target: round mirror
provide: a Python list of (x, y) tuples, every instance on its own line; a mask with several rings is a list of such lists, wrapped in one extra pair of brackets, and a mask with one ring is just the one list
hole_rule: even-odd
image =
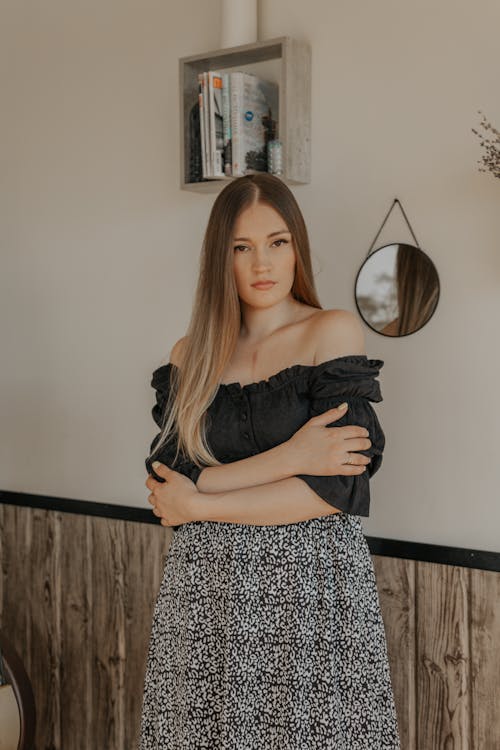
[(355, 284), (355, 297), (357, 308), (364, 321), (375, 331), (383, 335), (398, 337), (414, 333), (424, 326), (432, 316), (437, 306), (440, 288), (438, 275), (433, 262), (425, 252), (416, 246), (400, 243), (385, 245), (369, 254), (358, 272)]

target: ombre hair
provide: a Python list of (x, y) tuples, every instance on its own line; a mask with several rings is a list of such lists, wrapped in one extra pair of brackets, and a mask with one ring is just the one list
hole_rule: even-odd
[(170, 366), (170, 387), (164, 410), (161, 432), (148, 459), (153, 460), (163, 444), (176, 435), (176, 462), (180, 451), (199, 467), (220, 464), (207, 445), (207, 410), (217, 394), (222, 375), (234, 352), (238, 341), (242, 319), (240, 303), (234, 273), (233, 237), (236, 220), (245, 209), (257, 203), (267, 204), (281, 215), (291, 235), (296, 258), (295, 276), (291, 290), (292, 297), (303, 303), (321, 309), (313, 278), (308, 234), (302, 213), (292, 192), (281, 179), (269, 173), (261, 172), (235, 178), (219, 193), (211, 210), (202, 245), (199, 274), (191, 318), (182, 348), (182, 366)]

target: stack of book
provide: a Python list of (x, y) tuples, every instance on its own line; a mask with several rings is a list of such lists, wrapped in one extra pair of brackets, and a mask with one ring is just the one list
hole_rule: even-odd
[(244, 175), (254, 172), (268, 171), (267, 142), (278, 138), (279, 104), (279, 84), (261, 78), (254, 74), (240, 71), (226, 73), (217, 71), (198, 73), (198, 101), (191, 110), (190, 125), (190, 180), (194, 181)]

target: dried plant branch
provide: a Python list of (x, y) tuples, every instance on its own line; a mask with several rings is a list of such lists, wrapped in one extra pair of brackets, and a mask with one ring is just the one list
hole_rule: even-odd
[(477, 112), (482, 115), (480, 126), (486, 131), (490, 131), (494, 137), (485, 136), (472, 127), (472, 132), (478, 136), (481, 146), (486, 152), (478, 162), (480, 166), (478, 171), (486, 172), (490, 172), (496, 177), (500, 178), (500, 132), (488, 121), (483, 113), (481, 111)]

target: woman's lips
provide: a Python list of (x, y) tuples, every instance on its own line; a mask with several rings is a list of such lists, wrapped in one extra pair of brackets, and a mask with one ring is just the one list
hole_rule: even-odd
[(252, 284), (253, 287), (257, 289), (264, 290), (270, 289), (273, 285), (274, 286), (275, 282), (260, 282), (258, 283)]

